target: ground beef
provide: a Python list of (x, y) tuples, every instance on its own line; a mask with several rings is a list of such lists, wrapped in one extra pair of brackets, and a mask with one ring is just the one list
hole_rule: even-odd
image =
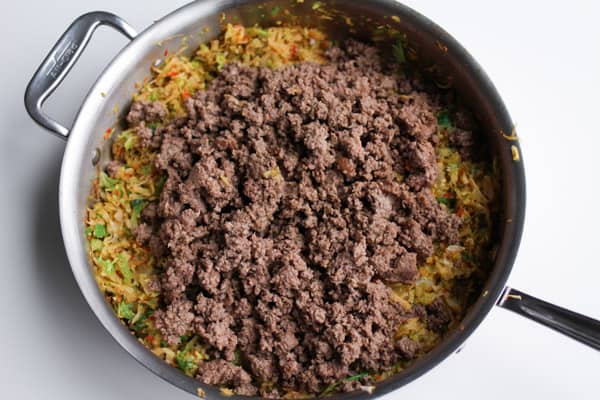
[(152, 122), (159, 121), (165, 117), (168, 112), (162, 103), (158, 102), (137, 101), (133, 103), (126, 119), (131, 126), (136, 126), (143, 122)]
[(414, 341), (407, 337), (403, 337), (396, 341), (395, 346), (402, 356), (408, 359), (413, 359), (419, 347), (418, 343)]
[(191, 301), (182, 298), (178, 298), (169, 304), (166, 310), (161, 310), (157, 312), (156, 326), (163, 332), (168, 331), (171, 336), (165, 336), (165, 340), (170, 343), (176, 343), (179, 341), (179, 337), (189, 332), (191, 324), (194, 320), (195, 316), (192, 310), (193, 305)]
[(237, 388), (236, 393), (241, 395), (252, 396), (257, 393), (257, 389), (252, 383), (252, 378), (244, 369), (223, 360), (214, 360), (202, 364), (203, 366), (198, 375), (199, 379), (208, 384), (217, 385), (227, 385)]
[(112, 161), (108, 162), (105, 168), (107, 175), (111, 177), (111, 178), (115, 178), (116, 175), (118, 171), (123, 165), (122, 161), (116, 160), (110, 160)]
[[(304, 63), (275, 70), (228, 64), (206, 89), (187, 100), (188, 117), (169, 123), (153, 132), (145, 125), (162, 117), (165, 110), (153, 103), (134, 103), (127, 120), (137, 126), (143, 145), (158, 149), (155, 167), (167, 177), (159, 202), (147, 205), (136, 233), (138, 241), (166, 260), (160, 283), (163, 305), (156, 315), (156, 325), (168, 343), (176, 346), (182, 335), (197, 334), (203, 340), (213, 361), (200, 363), (197, 378), (206, 383), (233, 387), (237, 393), (278, 397), (280, 392), (261, 389), (261, 381), (301, 392), (318, 393), (327, 385), (362, 371), (382, 371), (402, 359), (414, 358), (419, 344), (407, 338), (393, 339), (398, 324), (413, 316), (425, 319), (432, 330), (440, 330), (448, 321), (448, 311), (441, 299), (425, 309), (406, 310), (391, 300), (390, 282), (412, 283), (420, 276), (416, 266), (432, 254), (434, 241), (453, 242), (457, 238), (458, 220), (437, 203), (430, 189), (437, 175), (435, 150), (437, 103), (431, 95), (414, 89), (411, 82), (384, 69), (375, 48), (349, 41), (344, 50), (332, 48), (326, 65)], [(340, 385), (341, 390), (354, 390), (358, 382)]]
[(441, 297), (438, 297), (437, 299), (426, 307), (427, 313), (427, 320), (429, 329), (440, 332), (444, 330), (449, 322), (451, 322), (452, 314), (449, 308)]
[(473, 154), (475, 142), (472, 131), (464, 130), (457, 128), (449, 132), (450, 143), (458, 149), (460, 155), (465, 159), (469, 159), (473, 158)]

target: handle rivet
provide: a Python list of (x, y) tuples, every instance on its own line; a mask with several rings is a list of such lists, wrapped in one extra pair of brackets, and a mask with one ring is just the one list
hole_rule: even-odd
[(96, 148), (92, 153), (92, 165), (96, 166), (100, 160), (101, 156), (101, 150), (98, 148)]

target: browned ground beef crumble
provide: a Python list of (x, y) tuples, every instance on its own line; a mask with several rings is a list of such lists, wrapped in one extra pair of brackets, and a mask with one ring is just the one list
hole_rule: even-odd
[[(138, 242), (151, 248), (154, 255), (166, 261), (160, 284), (164, 304), (156, 314), (156, 324), (168, 344), (178, 344), (182, 335), (198, 334), (205, 343), (212, 361), (200, 363), (197, 378), (206, 383), (231, 387), (239, 394), (279, 397), (284, 389), (316, 394), (335, 381), (363, 371), (384, 371), (400, 360), (414, 357), (419, 345), (407, 337), (394, 340), (397, 325), (418, 314), (432, 330), (443, 331), (452, 317), (441, 297), (429, 306), (407, 310), (390, 300), (389, 282), (414, 282), (419, 276), (417, 266), (433, 253), (433, 242), (456, 242), (459, 220), (438, 204), (431, 191), (437, 172), (435, 151), (438, 99), (422, 90), (421, 84), (385, 70), (376, 49), (350, 40), (343, 49), (331, 48), (327, 65), (304, 63), (273, 70), (228, 64), (208, 88), (187, 101), (188, 115), (153, 131), (148, 126), (166, 115), (159, 103), (135, 103), (128, 117), (145, 146), (157, 149), (156, 167), (168, 177), (158, 203), (148, 205), (136, 233)], [(472, 139), (469, 131), (452, 139), (465, 155), (471, 151)], [(338, 386), (346, 392), (372, 379), (368, 377)], [(264, 382), (271, 382), (273, 389), (265, 389)]]

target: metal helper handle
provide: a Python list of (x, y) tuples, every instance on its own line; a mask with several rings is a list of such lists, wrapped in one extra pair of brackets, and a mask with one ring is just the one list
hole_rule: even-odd
[(51, 118), (42, 111), (42, 105), (63, 80), (79, 58), (96, 28), (102, 25), (107, 25), (114, 28), (130, 39), (134, 38), (137, 34), (135, 30), (121, 18), (108, 12), (92, 12), (83, 15), (76, 19), (69, 27), (54, 46), (35, 73), (29, 83), (25, 93), (25, 106), (29, 114), (37, 123), (63, 139), (68, 138), (69, 130), (58, 122)]
[(509, 287), (506, 287), (497, 304), (499, 306), (510, 310), (525, 317), (535, 321), (572, 338), (597, 350), (600, 350), (600, 321), (568, 310), (554, 305)]

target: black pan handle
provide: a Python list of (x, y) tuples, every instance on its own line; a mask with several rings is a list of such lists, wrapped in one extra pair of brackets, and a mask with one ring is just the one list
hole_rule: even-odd
[(25, 97), (25, 106), (32, 119), (42, 126), (63, 139), (67, 138), (69, 130), (58, 122), (47, 115), (42, 111), (42, 105), (63, 80), (74, 65), (89, 41), (96, 28), (102, 25), (111, 26), (132, 40), (136, 35), (135, 30), (121, 18), (113, 14), (105, 12), (92, 12), (83, 15), (76, 19), (61, 37), (44, 60), (32, 78), (26, 90)]
[(498, 306), (505, 308), (557, 331), (591, 347), (600, 351), (600, 321), (594, 319), (557, 306), (536, 298), (512, 288), (506, 287), (497, 303)]

